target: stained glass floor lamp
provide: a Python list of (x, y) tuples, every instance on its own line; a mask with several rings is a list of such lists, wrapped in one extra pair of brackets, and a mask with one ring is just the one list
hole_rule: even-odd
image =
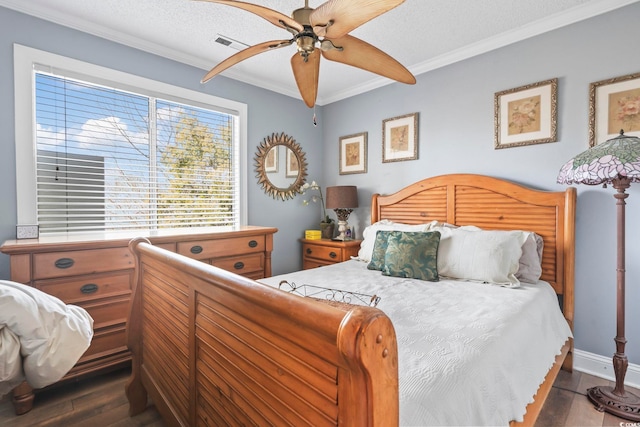
[(595, 405), (598, 410), (608, 412), (625, 419), (640, 421), (640, 397), (624, 390), (624, 380), (628, 365), (628, 361), (625, 352), (625, 281), (625, 199), (629, 196), (626, 192), (632, 182), (640, 182), (640, 138), (625, 136), (622, 130), (619, 136), (593, 147), (569, 160), (561, 169), (557, 179), (560, 184), (612, 185), (618, 191), (614, 195), (617, 207), (617, 331), (615, 339), (616, 351), (613, 357), (613, 364), (616, 381), (615, 387), (599, 386), (588, 389), (587, 396)]

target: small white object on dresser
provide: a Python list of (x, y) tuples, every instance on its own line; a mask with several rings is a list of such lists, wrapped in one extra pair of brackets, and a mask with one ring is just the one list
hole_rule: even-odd
[(16, 239), (33, 239), (39, 237), (39, 225), (17, 225), (16, 230)]

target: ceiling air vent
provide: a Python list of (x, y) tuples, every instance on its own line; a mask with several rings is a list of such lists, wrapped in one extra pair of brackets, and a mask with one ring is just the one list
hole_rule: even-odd
[(235, 40), (226, 36), (221, 35), (217, 33), (215, 40), (215, 42), (234, 49), (237, 50), (242, 50), (250, 46), (246, 44)]

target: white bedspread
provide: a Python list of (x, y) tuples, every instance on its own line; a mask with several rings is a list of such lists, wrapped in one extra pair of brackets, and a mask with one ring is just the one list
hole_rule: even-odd
[(419, 426), (508, 425), (510, 420), (522, 421), (526, 405), (533, 401), (533, 397), (571, 331), (560, 310), (556, 294), (546, 281), (533, 285), (523, 283), (520, 288), (507, 288), (489, 284), (452, 280), (433, 282), (383, 276), (379, 271), (367, 270), (366, 263), (353, 260), (333, 265), (259, 280), (276, 288), (282, 279), (299, 285), (308, 284), (381, 296), (378, 308), (387, 314), (394, 324), (399, 350), (400, 425), (405, 426)]
[(62, 301), (35, 288), (9, 281), (0, 280), (0, 397), (25, 380), (34, 388), (41, 388), (56, 382), (70, 370), (90, 345), (93, 334), (93, 320), (83, 308), (71, 305), (65, 305)]

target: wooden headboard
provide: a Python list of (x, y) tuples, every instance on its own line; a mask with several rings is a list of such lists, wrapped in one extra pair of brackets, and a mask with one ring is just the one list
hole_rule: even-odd
[(428, 178), (412, 184), (393, 194), (384, 196), (375, 193), (372, 198), (371, 223), (384, 219), (411, 224), (423, 223), (435, 220), (457, 225), (474, 225), (484, 229), (533, 231), (542, 237), (544, 241), (542, 280), (549, 282), (560, 297), (563, 313), (573, 328), (574, 306), (574, 262), (576, 189), (572, 187), (560, 192), (536, 190), (496, 178), (481, 175), (463, 174), (452, 174)]

